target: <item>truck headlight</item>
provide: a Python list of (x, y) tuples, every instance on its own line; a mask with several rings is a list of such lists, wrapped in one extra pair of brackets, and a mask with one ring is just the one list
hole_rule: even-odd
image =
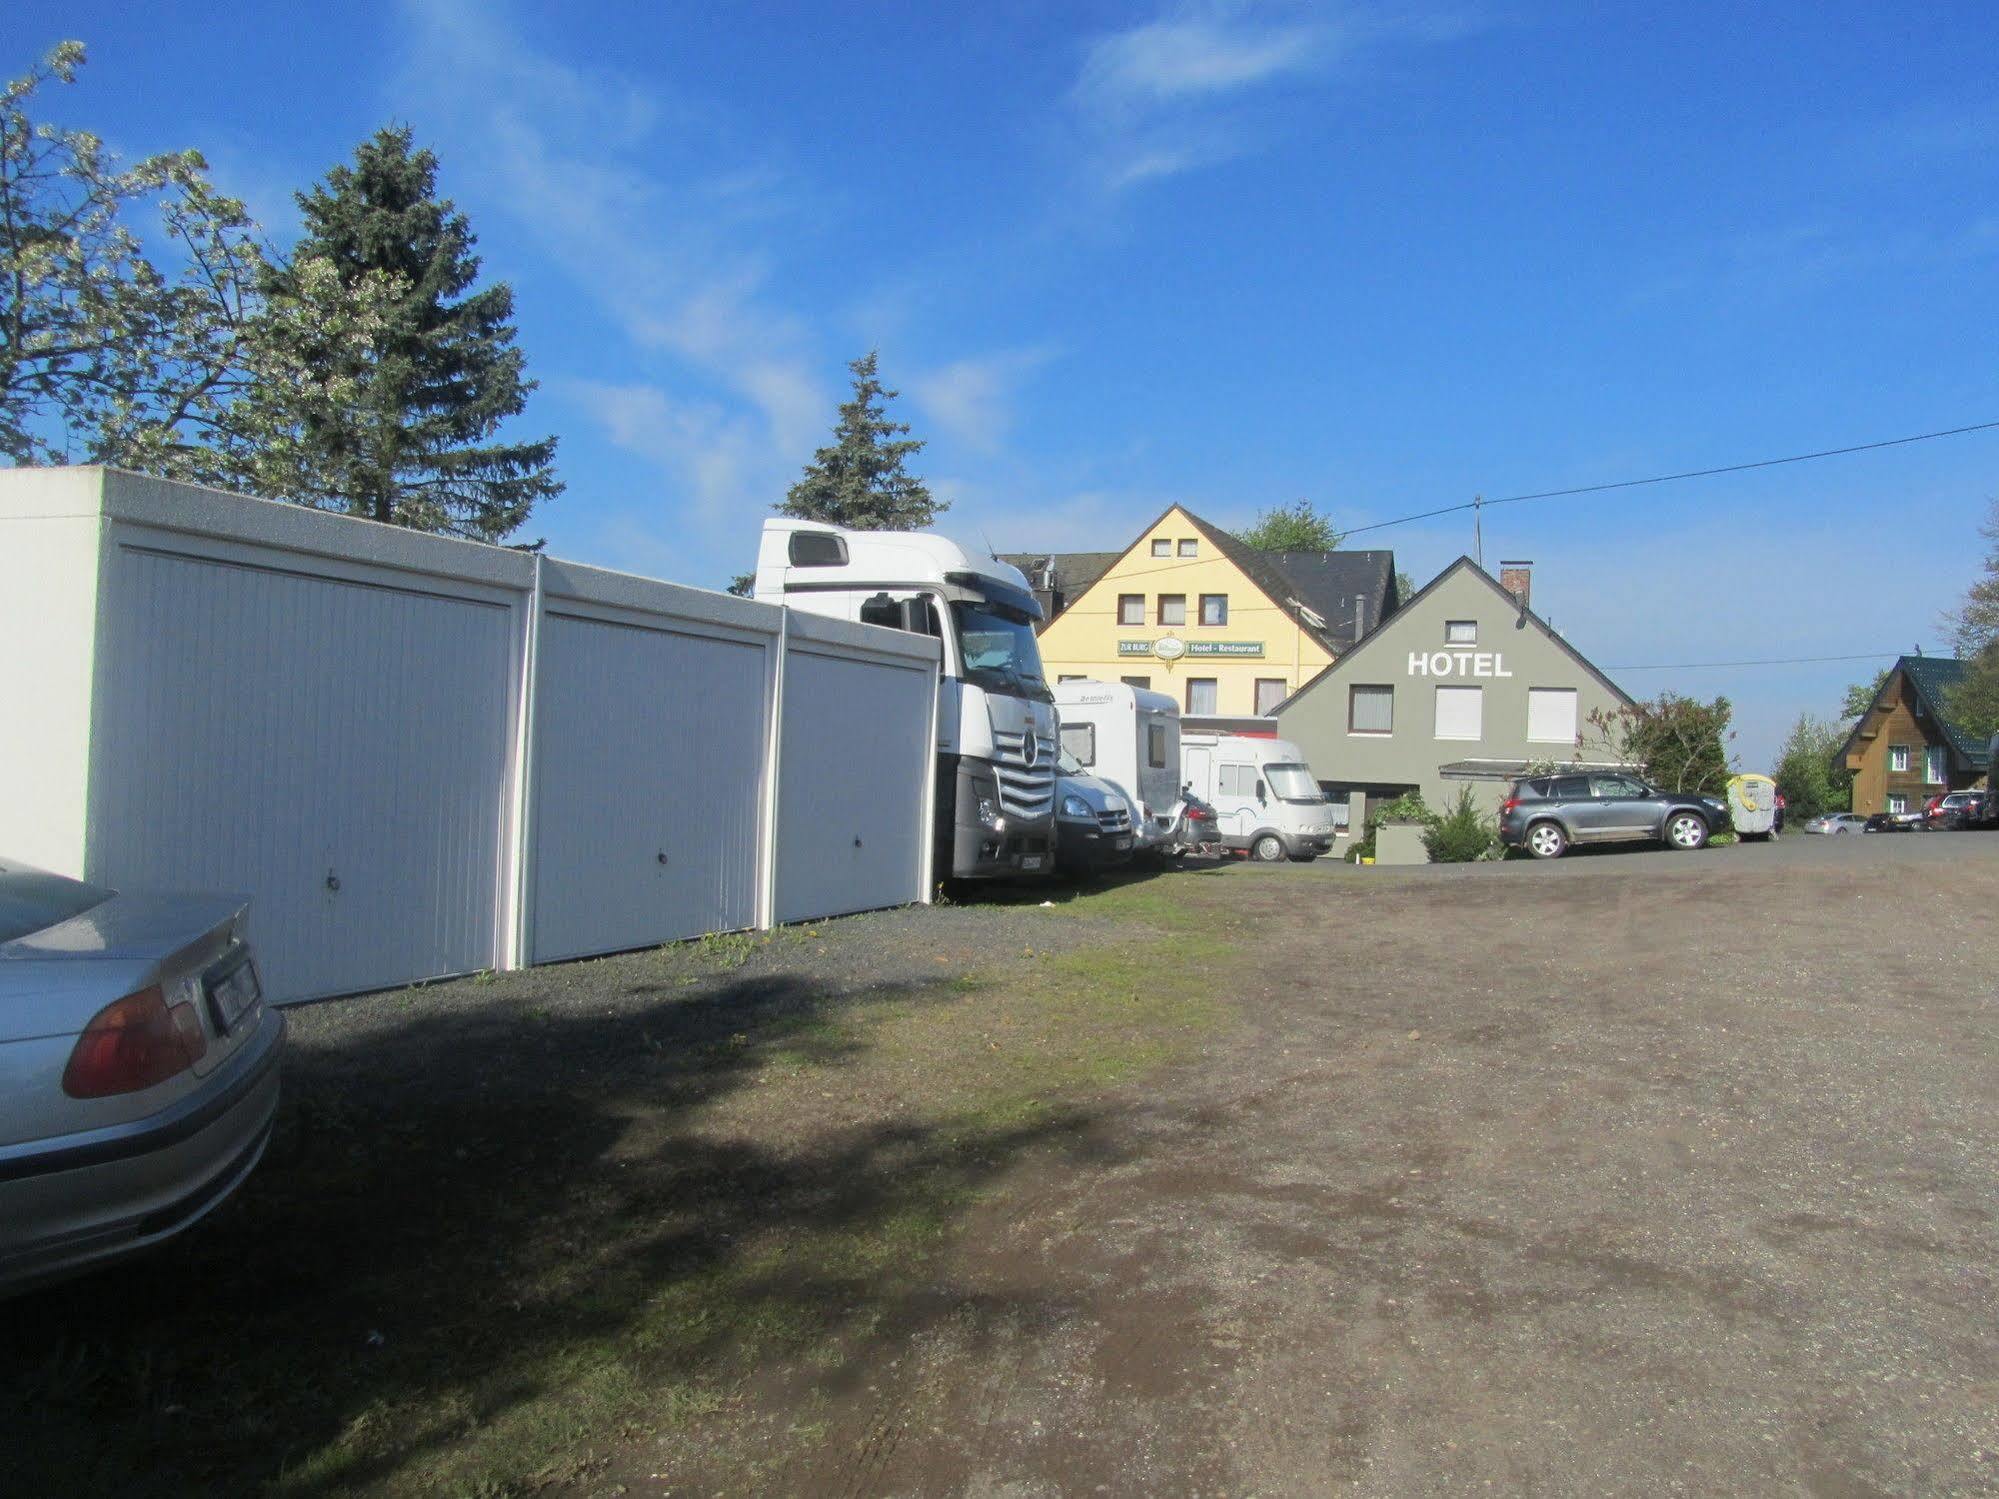
[(978, 821), (993, 832), (1003, 832), (1005, 828), (1005, 821), (992, 797), (980, 796), (977, 802)]
[(1061, 812), (1064, 817), (1080, 820), (1095, 821), (1095, 815), (1086, 801), (1077, 794), (1064, 795), (1061, 805)]

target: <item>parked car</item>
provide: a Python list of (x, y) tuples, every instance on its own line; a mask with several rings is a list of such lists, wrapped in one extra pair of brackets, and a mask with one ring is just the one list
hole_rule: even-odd
[(158, 1244), (185, 1229), (235, 1191), (260, 1160), (273, 1125), (286, 1030), (283, 1014), (264, 1004), (254, 953), (243, 935), (248, 901), (238, 896), (120, 893), (0, 858), (0, 1295), (75, 1274)]
[(1800, 826), (1805, 833), (1830, 835), (1839, 834), (1857, 834), (1865, 829), (1867, 818), (1859, 814), (1849, 812), (1825, 814), (1808, 819)]
[(1056, 785), (1057, 829), (1056, 867), (1066, 873), (1087, 873), (1129, 862), (1133, 855), (1134, 833), (1130, 804), (1114, 785), (1088, 772), (1072, 754), (1065, 750), (1058, 752), (1058, 777)]
[(1920, 824), (1922, 816), (1921, 811), (1897, 813), (1883, 811), (1867, 816), (1863, 829), (1867, 833), (1906, 832), (1915, 830)]
[(1729, 807), (1723, 799), (1705, 794), (1667, 792), (1626, 774), (1597, 772), (1528, 778), (1513, 783), (1500, 807), (1500, 837), (1507, 846), (1526, 848), (1535, 858), (1558, 858), (1576, 843), (1659, 840), (1672, 849), (1695, 850), (1705, 845), (1713, 831), (1729, 826)]
[(1930, 828), (1959, 830), (1983, 821), (1983, 796), (1978, 792), (1966, 790), (1953, 792), (1932, 801), (1925, 809), (1925, 821)]

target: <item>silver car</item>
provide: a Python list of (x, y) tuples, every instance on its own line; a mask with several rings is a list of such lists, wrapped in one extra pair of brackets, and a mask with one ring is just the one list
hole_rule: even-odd
[(1863, 815), (1848, 813), (1830, 813), (1808, 819), (1803, 825), (1803, 832), (1823, 835), (1858, 834), (1864, 830), (1867, 819)]
[(263, 1003), (254, 956), (242, 933), (248, 904), (241, 896), (117, 893), (0, 858), (0, 1296), (89, 1269), (171, 1238), (217, 1205), (249, 1175), (265, 1150), (275, 1113), (286, 1030), (283, 1015)]

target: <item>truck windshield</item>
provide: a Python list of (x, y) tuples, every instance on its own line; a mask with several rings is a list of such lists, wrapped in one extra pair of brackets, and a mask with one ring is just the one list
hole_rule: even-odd
[(952, 606), (966, 677), (989, 690), (1052, 702), (1052, 694), (1044, 678), (1035, 634), (1029, 617), (997, 604), (954, 602)]
[(1306, 764), (1296, 763), (1275, 763), (1263, 766), (1263, 774), (1275, 794), (1286, 803), (1320, 803), (1326, 799)]

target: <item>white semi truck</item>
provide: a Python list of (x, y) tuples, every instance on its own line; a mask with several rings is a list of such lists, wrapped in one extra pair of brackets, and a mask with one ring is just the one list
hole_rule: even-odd
[(763, 525), (753, 597), (812, 613), (932, 635), (942, 643), (942, 673), (937, 710), (935, 875), (963, 879), (1052, 872), (1055, 850), (1056, 718), (1034, 631), (1043, 612), (1019, 570), (997, 560), (976, 556), (944, 537), (923, 533), (846, 530), (815, 522), (774, 517)]

